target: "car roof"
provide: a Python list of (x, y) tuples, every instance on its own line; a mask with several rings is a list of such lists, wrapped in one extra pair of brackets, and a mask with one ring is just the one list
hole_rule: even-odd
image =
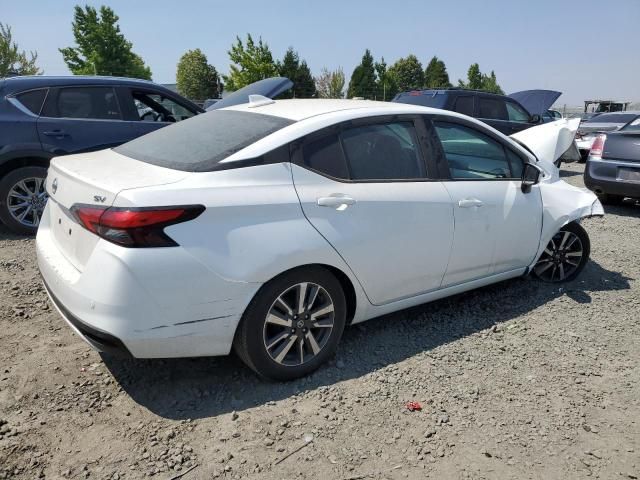
[(442, 110), (409, 104), (364, 100), (338, 99), (291, 99), (287, 100), (276, 100), (256, 106), (248, 103), (225, 108), (221, 110), (228, 110), (243, 111), (281, 117), (296, 121), (304, 120), (316, 116), (359, 109), (381, 110), (381, 114), (408, 113), (442, 113)]
[(401, 92), (396, 96), (410, 96), (436, 94), (443, 94), (462, 95), (475, 94), (485, 96), (490, 96), (504, 98), (510, 98), (506, 95), (503, 95), (482, 90), (462, 88), (460, 87), (452, 87), (448, 88), (440, 88), (420, 89), (410, 90)]
[(10, 93), (15, 91), (43, 87), (52, 87), (65, 85), (103, 85), (107, 84), (114, 85), (124, 85), (151, 86), (165, 90), (166, 88), (153, 82), (146, 80), (122, 77), (102, 76), (80, 76), (70, 75), (68, 76), (17, 76), (0, 79), (5, 90)]

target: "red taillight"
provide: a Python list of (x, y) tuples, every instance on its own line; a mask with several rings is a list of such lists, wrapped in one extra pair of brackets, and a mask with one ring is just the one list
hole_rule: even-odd
[(606, 134), (601, 134), (597, 136), (592, 145), (589, 154), (589, 159), (601, 159), (604, 149), (606, 138)]
[(111, 242), (126, 247), (164, 247), (175, 246), (179, 245), (164, 232), (165, 227), (197, 218), (205, 208), (199, 205), (189, 206), (146, 208), (109, 208), (86, 205), (74, 205), (71, 210), (78, 220), (86, 229)]

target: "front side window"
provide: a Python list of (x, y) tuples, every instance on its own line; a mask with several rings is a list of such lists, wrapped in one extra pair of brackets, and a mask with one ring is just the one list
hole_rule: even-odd
[(640, 131), (640, 117), (637, 117), (636, 119), (630, 122), (625, 126), (620, 130), (622, 131)]
[(154, 122), (174, 122), (184, 120), (192, 117), (195, 113), (191, 111), (169, 98), (162, 95), (142, 92), (133, 92), (134, 100), (138, 115), (141, 121)]
[(113, 88), (105, 87), (79, 87), (77, 88), (62, 88), (59, 92), (56, 104), (56, 116), (62, 118), (119, 120), (122, 118), (116, 95)]
[(331, 134), (306, 143), (303, 148), (303, 155), (305, 165), (314, 170), (335, 178), (342, 179), (349, 179), (349, 173), (343, 153), (338, 134)]
[(451, 178), (457, 180), (489, 180), (494, 179), (517, 178), (511, 171), (504, 147), (498, 142), (482, 132), (459, 124), (435, 121), (434, 125), (443, 148), (450, 172)]
[(16, 95), (17, 100), (27, 109), (32, 113), (39, 116), (45, 97), (46, 97), (47, 89), (39, 89), (25, 92)]
[(491, 119), (500, 120), (507, 120), (508, 118), (507, 110), (504, 101), (499, 99), (491, 98), (487, 98), (479, 97), (479, 118)]
[(529, 115), (523, 108), (516, 104), (511, 102), (506, 102), (506, 107), (508, 115), (510, 121), (525, 123), (529, 123)]

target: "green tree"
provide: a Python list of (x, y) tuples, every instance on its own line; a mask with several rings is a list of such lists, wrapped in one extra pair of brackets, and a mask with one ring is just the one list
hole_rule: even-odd
[(330, 71), (325, 67), (321, 70), (321, 74), (315, 78), (315, 82), (317, 90), (317, 96), (320, 98), (344, 98), (345, 75), (340, 67), (334, 71)]
[(449, 76), (446, 69), (445, 63), (436, 56), (434, 56), (430, 61), (425, 71), (424, 78), (424, 88), (448, 88), (452, 86), (449, 79)]
[(221, 93), (221, 86), (219, 77), (215, 67), (209, 64), (206, 55), (199, 49), (187, 51), (180, 59), (177, 68), (176, 78), (177, 80), (177, 89), (180, 94), (188, 98), (195, 100), (205, 100), (211, 98), (218, 98)]
[(10, 26), (0, 23), (0, 78), (13, 74), (18, 75), (37, 75), (42, 73), (36, 65), (37, 53), (31, 51), (28, 56), (25, 51), (20, 51), (17, 44), (13, 40)]
[(375, 63), (377, 90), (376, 100), (389, 101), (398, 93), (398, 88), (394, 76), (390, 73), (383, 56), (380, 62)]
[(481, 71), (478, 63), (474, 63), (469, 68), (467, 76), (469, 80), (465, 83), (462, 79), (458, 82), (460, 87), (464, 88), (488, 91), (488, 92), (500, 94), (504, 94), (504, 92), (497, 82), (497, 78), (493, 70), (490, 75), (483, 74)]
[(351, 76), (348, 89), (348, 97), (362, 97), (367, 99), (371, 99), (375, 98), (377, 92), (376, 75), (374, 64), (374, 60), (369, 49), (366, 49), (360, 64), (356, 66)]
[(493, 70), (490, 75), (482, 74), (482, 89), (487, 91), (493, 93), (504, 95), (504, 92), (497, 82), (496, 76)]
[(239, 37), (236, 37), (236, 41), (228, 52), (231, 62), (229, 75), (224, 77), (226, 90), (235, 91), (245, 86), (260, 80), (278, 75), (278, 69), (271, 52), (267, 44), (263, 42), (260, 37), (256, 44), (251, 35), (247, 34), (246, 46)]
[(151, 79), (151, 69), (145, 65), (141, 57), (132, 51), (132, 43), (126, 40), (117, 23), (119, 18), (110, 7), (101, 6), (99, 13), (94, 7), (88, 6), (82, 7), (76, 6), (74, 11), (73, 32), (77, 47), (70, 47), (59, 49), (68, 68), (76, 75), (112, 75), (146, 79)]
[(401, 58), (394, 63), (389, 69), (389, 73), (394, 79), (399, 91), (413, 90), (422, 88), (424, 84), (424, 73), (422, 65), (415, 55), (410, 55), (405, 58)]
[(316, 95), (316, 88), (315, 83), (307, 64), (304, 60), (300, 61), (298, 53), (289, 47), (284, 57), (282, 62), (277, 64), (279, 75), (290, 79), (294, 84), (292, 89), (280, 95), (280, 98), (310, 98)]

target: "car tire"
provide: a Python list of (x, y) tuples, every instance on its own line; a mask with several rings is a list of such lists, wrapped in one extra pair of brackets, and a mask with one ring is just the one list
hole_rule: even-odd
[(611, 205), (621, 205), (625, 197), (620, 195), (606, 194), (599, 194), (598, 197), (600, 201), (602, 204)]
[(238, 327), (234, 341), (234, 349), (242, 361), (250, 368), (263, 377), (277, 381), (287, 381), (307, 375), (315, 370), (335, 354), (346, 323), (346, 302), (344, 293), (339, 281), (331, 272), (319, 265), (294, 269), (279, 276), (264, 285), (249, 304)]
[(537, 278), (543, 281), (553, 283), (568, 282), (574, 280), (581, 272), (588, 262), (590, 253), (590, 239), (584, 228), (576, 222), (571, 222), (562, 227), (551, 239), (532, 271)]
[[(0, 180), (0, 219), (5, 226), (15, 233), (31, 235), (36, 233), (47, 198), (44, 189), (44, 184), (47, 174), (47, 168), (31, 166), (19, 168), (10, 172)], [(14, 210), (10, 208), (17, 200), (16, 194), (23, 195), (29, 199), (30, 209), (22, 222), (18, 217), (25, 210)], [(19, 186), (22, 181), (27, 190)]]

